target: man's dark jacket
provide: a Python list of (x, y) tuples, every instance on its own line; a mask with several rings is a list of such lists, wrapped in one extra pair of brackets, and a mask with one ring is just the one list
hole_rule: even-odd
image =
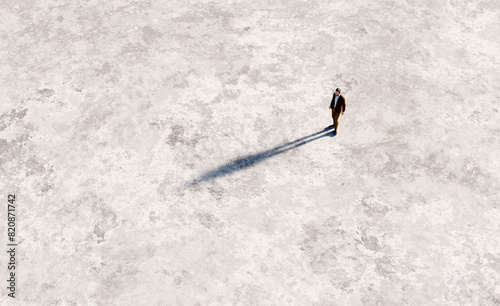
[[(335, 112), (339, 113), (341, 112), (345, 112), (345, 110), (346, 106), (344, 97), (341, 95), (340, 94), (335, 108)], [(335, 94), (334, 93), (330, 106), (333, 110), (335, 103)]]

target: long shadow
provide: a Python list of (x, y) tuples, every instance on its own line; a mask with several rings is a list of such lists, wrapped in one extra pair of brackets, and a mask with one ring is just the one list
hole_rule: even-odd
[(202, 182), (212, 180), (235, 172), (252, 166), (274, 156), (278, 155), (301, 146), (318, 139), (329, 136), (334, 138), (335, 134), (333, 131), (325, 133), (333, 128), (327, 127), (321, 131), (311, 134), (288, 143), (263, 152), (246, 156), (235, 160), (206, 173), (198, 178), (191, 181), (187, 184), (188, 187), (196, 185)]

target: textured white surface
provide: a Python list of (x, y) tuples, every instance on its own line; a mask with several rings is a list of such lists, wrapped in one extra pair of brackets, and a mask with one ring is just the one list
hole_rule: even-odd
[[(500, 161), (500, 5), (498, 1), (131, 1), (50, 1), (4, 2), (0, 6), (1, 76), (0, 153), (2, 198), (15, 191), (19, 197), (18, 303), (22, 304), (191, 305), (500, 305), (500, 212), (499, 207)], [(328, 108), (334, 88), (341, 87), (348, 104), (336, 137), (322, 130), (332, 122)], [(5, 224), (0, 229), (1, 242), (7, 239)], [(9, 304), (4, 288), (0, 302)]]

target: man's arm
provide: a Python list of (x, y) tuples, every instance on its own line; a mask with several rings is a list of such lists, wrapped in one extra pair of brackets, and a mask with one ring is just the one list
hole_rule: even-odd
[(345, 111), (346, 106), (345, 99), (345, 98), (343, 98), (343, 102), (344, 102), (342, 106), (342, 115)]
[(334, 104), (335, 94), (334, 94), (332, 98), (332, 100), (329, 107), (331, 110)]

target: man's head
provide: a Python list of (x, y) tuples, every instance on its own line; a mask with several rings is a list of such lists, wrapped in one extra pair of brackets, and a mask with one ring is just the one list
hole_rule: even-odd
[(336, 88), (335, 93), (336, 96), (338, 96), (342, 93), (341, 92), (340, 88)]

